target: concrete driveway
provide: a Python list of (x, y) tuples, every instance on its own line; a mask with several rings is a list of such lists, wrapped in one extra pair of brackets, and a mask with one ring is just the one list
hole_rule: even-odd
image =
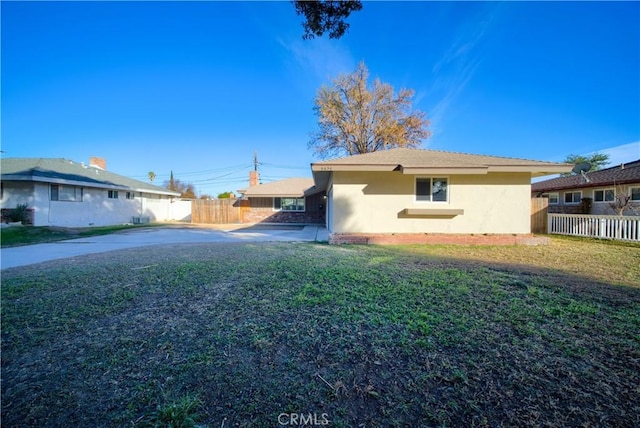
[(9, 268), (33, 264), (51, 260), (67, 258), (88, 254), (138, 247), (168, 244), (234, 242), (313, 241), (327, 242), (328, 238), (327, 229), (321, 226), (263, 226), (258, 225), (249, 227), (224, 229), (192, 226), (173, 226), (128, 230), (107, 235), (98, 236), (17, 247), (3, 248), (0, 252), (0, 265), (2, 270)]

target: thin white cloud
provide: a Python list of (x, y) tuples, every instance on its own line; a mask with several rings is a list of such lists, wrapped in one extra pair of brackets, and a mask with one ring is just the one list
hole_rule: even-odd
[(429, 115), (432, 122), (432, 130), (434, 134), (442, 131), (445, 117), (473, 77), (479, 65), (482, 61), (482, 50), (479, 46), (485, 37), (494, 20), (494, 11), (493, 9), (479, 20), (466, 24), (466, 31), (461, 31), (456, 39), (435, 63), (432, 68), (434, 79), (428, 89), (421, 90), (416, 97), (416, 102), (425, 99), (430, 99), (433, 104)]
[(624, 163), (635, 161), (640, 159), (640, 141), (630, 143), (611, 147), (584, 154), (586, 156), (596, 153), (609, 154), (609, 163), (607, 167), (615, 166)]
[(315, 38), (317, 39), (305, 40), (298, 39), (287, 42), (279, 40), (280, 45), (284, 48), (291, 54), (293, 61), (307, 76), (323, 82), (328, 82), (340, 74), (348, 73), (355, 69), (356, 63), (348, 49), (338, 41), (321, 38)]

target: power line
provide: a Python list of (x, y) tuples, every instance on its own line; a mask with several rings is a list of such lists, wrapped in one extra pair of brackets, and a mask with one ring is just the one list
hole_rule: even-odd
[(296, 166), (290, 166), (280, 165), (269, 163), (261, 162), (260, 165), (268, 166), (273, 168), (286, 169), (305, 170), (309, 170), (309, 166), (304, 167)]
[[(240, 164), (242, 165), (237, 165), (211, 169), (205, 170), (186, 172), (174, 172), (174, 176), (178, 176), (180, 177), (200, 175), (223, 172), (231, 170), (237, 170), (240, 168), (246, 169), (251, 167), (251, 164)], [(148, 172), (147, 174), (129, 175), (129, 177), (134, 178), (148, 177)], [(170, 174), (166, 173), (165, 174), (159, 173), (161, 174), (156, 173), (156, 178), (169, 177)]]

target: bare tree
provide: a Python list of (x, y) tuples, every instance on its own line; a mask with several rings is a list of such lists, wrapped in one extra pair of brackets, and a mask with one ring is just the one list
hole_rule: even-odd
[(632, 204), (632, 200), (627, 186), (614, 184), (615, 188), (615, 194), (614, 201), (608, 204), (619, 216), (625, 215), (623, 213), (627, 210), (631, 211), (633, 214), (638, 215), (638, 214)]
[(415, 147), (421, 145), (421, 140), (430, 137), (430, 132), (426, 129), (429, 123), (424, 112), (411, 110), (411, 102), (414, 92), (409, 89), (401, 89), (397, 94), (391, 85), (376, 79), (372, 86), (368, 85), (369, 71), (363, 61), (353, 73), (339, 76), (333, 81), (331, 86), (322, 86), (316, 96), (314, 110), (318, 118), (319, 130), (313, 134), (309, 145), (320, 157), (324, 158), (334, 155), (350, 155), (366, 153), (398, 147)]

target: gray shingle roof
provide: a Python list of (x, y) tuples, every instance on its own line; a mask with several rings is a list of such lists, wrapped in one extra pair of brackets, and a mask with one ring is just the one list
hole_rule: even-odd
[(480, 168), (503, 167), (525, 167), (533, 170), (558, 169), (570, 170), (570, 165), (566, 164), (514, 158), (480, 155), (424, 149), (402, 148), (392, 149), (313, 163), (312, 168), (319, 171), (321, 167), (332, 166), (389, 166), (409, 168)]
[(492, 172), (521, 172), (528, 173), (532, 176), (541, 176), (570, 171), (573, 166), (569, 164), (539, 161), (514, 158), (480, 155), (432, 150), (404, 148), (393, 149), (313, 163), (311, 165), (316, 186), (320, 189), (326, 188), (328, 184), (330, 175), (335, 171), (398, 171), (404, 174), (484, 174)]
[(35, 181), (53, 183), (77, 185), (91, 187), (137, 191), (175, 196), (179, 196), (180, 194), (159, 186), (133, 179), (94, 167), (75, 162), (70, 160), (59, 158), (7, 158), (0, 161), (0, 173), (3, 180)]
[(545, 192), (566, 189), (596, 187), (620, 184), (640, 183), (640, 160), (636, 161), (604, 169), (587, 173), (585, 174), (589, 181), (588, 183), (582, 175), (574, 175), (556, 178), (538, 182), (532, 184), (532, 192)]
[(262, 184), (248, 188), (244, 191), (244, 195), (248, 197), (300, 197), (314, 193), (314, 180), (311, 178), (290, 178), (286, 179)]

